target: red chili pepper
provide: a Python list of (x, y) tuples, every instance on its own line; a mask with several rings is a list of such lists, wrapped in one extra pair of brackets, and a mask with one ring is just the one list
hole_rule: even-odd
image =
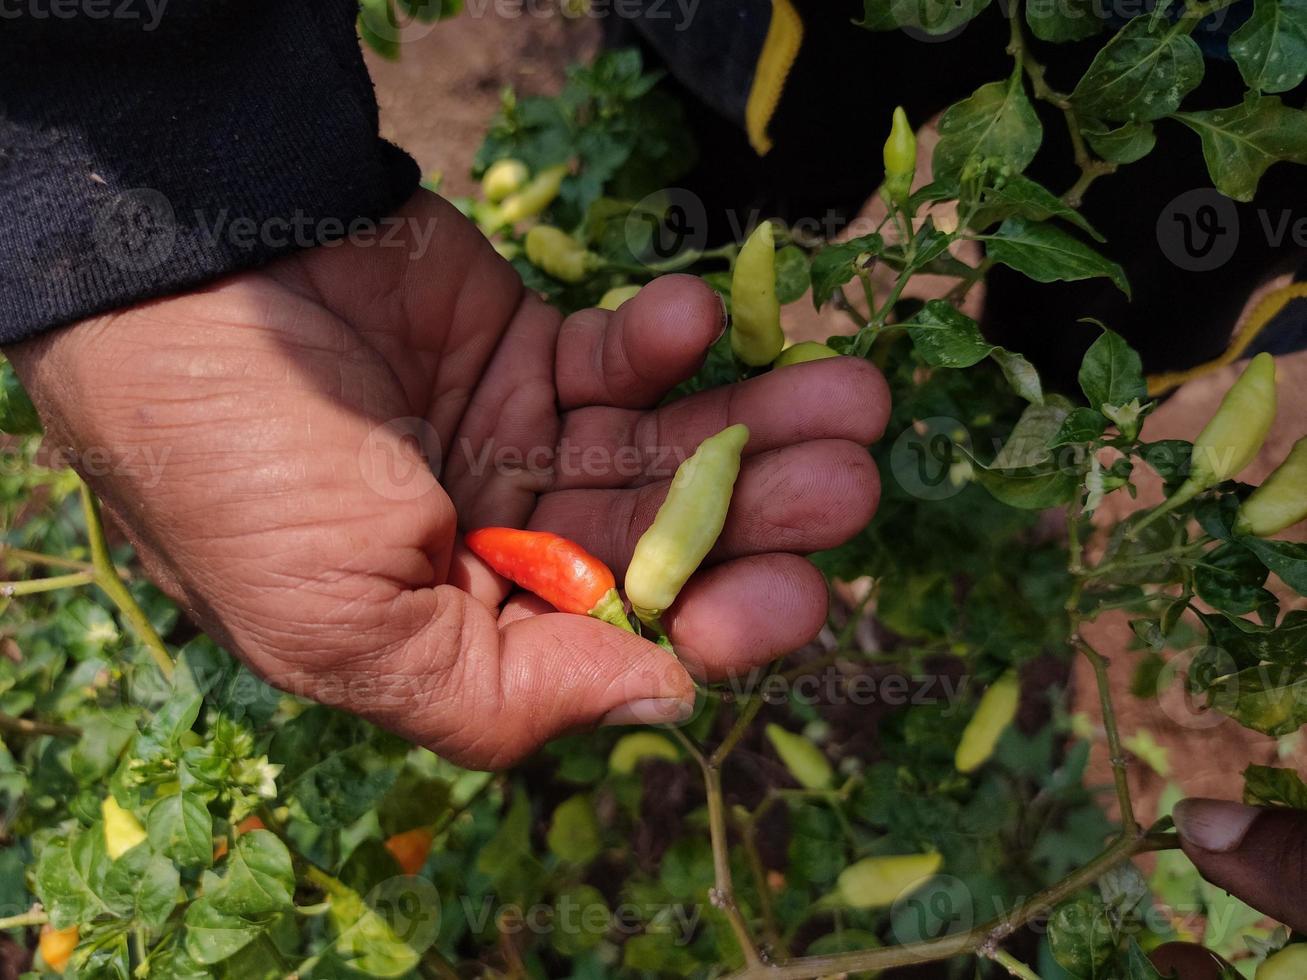
[(590, 615), (626, 629), (632, 629), (615, 588), (615, 577), (606, 565), (572, 541), (552, 533), (490, 526), (469, 532), (464, 539), (468, 548), (500, 575), (546, 600), (563, 612)]

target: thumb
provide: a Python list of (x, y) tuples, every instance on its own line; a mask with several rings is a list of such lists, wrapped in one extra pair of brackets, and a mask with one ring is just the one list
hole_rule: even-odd
[(695, 706), (694, 682), (675, 656), (653, 643), (594, 619), (560, 612), (496, 621), (494, 613), (478, 600), (451, 586), (442, 586), (413, 596), (391, 621), (408, 637), (391, 652), (389, 664), (374, 664), (372, 670), (409, 679), (404, 698), (373, 702), (364, 713), (378, 724), (427, 747), (445, 759), (467, 768), (503, 769), (517, 762), (554, 737), (600, 725), (673, 724), (688, 720)]
[(1307, 811), (1279, 808), (1256, 808), (1232, 802), (1206, 799), (1186, 799), (1177, 804), (1172, 814), (1183, 849), (1203, 877), (1294, 930), (1307, 931)]

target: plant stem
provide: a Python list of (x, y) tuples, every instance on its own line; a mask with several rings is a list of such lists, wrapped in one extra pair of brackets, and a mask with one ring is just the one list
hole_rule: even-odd
[(46, 924), (49, 920), (48, 915), (44, 910), (37, 907), (33, 908), (27, 912), (8, 917), (0, 918), (0, 931)]
[(79, 482), (79, 488), (91, 551), (95, 584), (108, 595), (136, 635), (146, 646), (164, 678), (171, 681), (174, 669), (171, 655), (144, 612), (121, 580), (110, 556), (104, 533), (99, 502), (85, 482)]
[(736, 903), (729, 861), (729, 850), (720, 769), (710, 761), (705, 761), (702, 766), (707, 798), (710, 833), (714, 863), (714, 885), (709, 894), (709, 901), (725, 914), (743, 954), (747, 969), (767, 969), (764, 964)]
[[(81, 571), (94, 572), (92, 563), (64, 557), (45, 554), (40, 552), (0, 545), (0, 559), (9, 559), (27, 564)], [(132, 576), (130, 571), (120, 567), (117, 572), (122, 578), (130, 580)]]
[[(740, 711), (727, 735), (708, 760), (708, 764), (718, 769), (736, 747), (745, 734), (764, 703), (763, 697), (757, 696), (750, 699)], [(766, 684), (771, 675), (775, 672), (775, 663), (772, 668), (764, 675), (762, 683)]]
[(1002, 949), (996, 949), (991, 957), (994, 961), (1005, 968), (1011, 976), (1026, 980), (1042, 980), (1035, 972), (1011, 954)]
[(88, 572), (76, 572), (66, 575), (37, 579), (0, 583), (0, 597), (7, 597), (36, 594), (66, 588), (80, 587), (95, 582), (95, 576)]
[(81, 729), (76, 727), (57, 723), (44, 722), (14, 717), (6, 714), (0, 714), (0, 733), (5, 733), (36, 736), (47, 735), (76, 738), (81, 736)]

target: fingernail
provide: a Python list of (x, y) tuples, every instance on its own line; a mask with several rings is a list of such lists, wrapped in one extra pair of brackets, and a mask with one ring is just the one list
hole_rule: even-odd
[(1235, 850), (1241, 845), (1252, 824), (1261, 813), (1259, 809), (1232, 802), (1206, 799), (1185, 799), (1175, 805), (1172, 816), (1178, 832), (1183, 839), (1205, 851), (1223, 853)]
[(729, 322), (729, 311), (725, 297), (722, 293), (714, 291), (721, 308), (721, 314), (719, 322), (721, 325), (721, 329), (714, 341), (721, 338), (726, 332)]
[(678, 698), (656, 698), (637, 700), (613, 709), (604, 716), (601, 722), (601, 726), (617, 726), (663, 724), (675, 724), (685, 721), (693, 715), (694, 705)]

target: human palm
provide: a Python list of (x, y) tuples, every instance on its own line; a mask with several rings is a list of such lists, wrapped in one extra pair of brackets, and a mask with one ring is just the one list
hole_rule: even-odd
[[(749, 669), (811, 639), (825, 618), (823, 578), (799, 555), (843, 542), (871, 517), (879, 486), (864, 445), (881, 435), (888, 407), (884, 382), (866, 362), (849, 358), (808, 363), (658, 407), (667, 390), (695, 372), (723, 321), (716, 295), (694, 277), (663, 277), (616, 313), (588, 310), (565, 319), (531, 293), (470, 224), (442, 199), (420, 192), (399, 216), (435, 234), (388, 246), (346, 243), (314, 249), (191, 292), (101, 316), (18, 346), (9, 353), (40, 406), (53, 445), (66, 448), (136, 545), (152, 575), (212, 634), (278, 687), (359, 713), (464, 765), (494, 768), (512, 763), (552, 736), (597, 723), (663, 722), (685, 718), (694, 699), (691, 673), (710, 679)], [(574, 538), (621, 573), (661, 500), (675, 465), (706, 436), (737, 421), (753, 432), (730, 516), (709, 567), (691, 580), (666, 621), (678, 656), (598, 621), (558, 614), (528, 595), (506, 599), (507, 587), (459, 545), (458, 530), (492, 524), (546, 528)]]

